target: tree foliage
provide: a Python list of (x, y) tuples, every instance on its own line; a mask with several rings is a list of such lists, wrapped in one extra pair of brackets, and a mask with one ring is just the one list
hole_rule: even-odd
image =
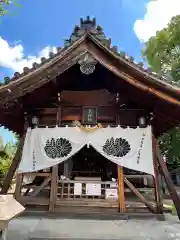
[[(172, 18), (170, 22), (167, 27), (158, 32), (154, 37), (150, 38), (148, 42), (146, 42), (143, 51), (143, 55), (154, 72), (161, 73), (167, 76), (171, 81), (175, 82), (180, 83), (180, 15)], [(163, 152), (167, 157), (168, 163), (172, 165), (176, 164), (180, 165), (180, 126), (172, 129), (163, 135), (159, 140), (160, 145)]]
[(170, 169), (171, 167), (172, 169), (177, 167), (177, 165), (180, 165), (180, 128), (178, 127), (176, 127), (170, 130), (159, 138), (159, 144), (168, 161)]
[(172, 18), (172, 19), (166, 28), (162, 29), (161, 31), (157, 32), (156, 36), (153, 37), (149, 39), (149, 41), (145, 44), (145, 48), (143, 50), (143, 55), (149, 64), (152, 69), (156, 72), (165, 74), (166, 75), (174, 81), (180, 81), (180, 15), (177, 16)]
[(0, 0), (0, 17), (5, 15), (9, 13), (8, 8), (10, 5), (20, 6), (19, 5), (17, 1), (18, 0)]
[(0, 186), (2, 186), (4, 179), (11, 164), (13, 158), (17, 149), (18, 141), (19, 141), (17, 137), (15, 135), (16, 139), (16, 143), (9, 142), (6, 144), (4, 144), (4, 142), (2, 138), (0, 138)]

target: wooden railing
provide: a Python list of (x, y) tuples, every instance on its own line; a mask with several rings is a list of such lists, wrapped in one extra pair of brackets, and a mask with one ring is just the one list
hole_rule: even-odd
[[(20, 187), (17, 188), (15, 193), (16, 199), (25, 205), (45, 206), (49, 206), (49, 211), (55, 211), (56, 206), (73, 206), (77, 207), (79, 206), (98, 207), (119, 208), (118, 194), (118, 190), (116, 197), (107, 197), (107, 189), (114, 189), (118, 189), (117, 185), (111, 181), (107, 181), (103, 182), (100, 180), (93, 179), (73, 180), (62, 180), (54, 179), (54, 188), (52, 185), (52, 178), (54, 174), (49, 172), (43, 173), (33, 173), (27, 173), (23, 174), (23, 176), (19, 175), (18, 177), (21, 182)], [(126, 206), (129, 206), (132, 201), (136, 203), (139, 201), (135, 195), (131, 191), (126, 185), (124, 189), (125, 195), (125, 200)], [(23, 185), (22, 182), (25, 175), (28, 175), (42, 177), (42, 180), (40, 184), (36, 185), (32, 182), (31, 184)], [(99, 193), (92, 194), (88, 194), (87, 191), (88, 184), (97, 184), (99, 187)], [(154, 188), (137, 188), (140, 193), (144, 196), (147, 194), (153, 197), (154, 193)], [(125, 175), (124, 177), (129, 179), (139, 177), (134, 175)], [(81, 191), (78, 194), (77, 189), (77, 184), (80, 184)], [(143, 176), (147, 178), (152, 178), (148, 174)], [(52, 199), (52, 194), (53, 196), (53, 202)], [(53, 208), (50, 207), (52, 204)]]
[[(60, 198), (70, 198), (70, 199), (74, 198), (78, 198), (83, 199), (81, 198), (92, 199), (105, 199), (106, 195), (106, 189), (114, 188), (111, 186), (114, 185), (112, 182), (92, 181), (84, 181), (80, 180), (76, 181), (72, 181), (66, 180), (68, 181), (62, 180), (64, 181), (60, 180), (58, 182), (58, 186), (57, 197)], [(100, 194), (87, 194), (87, 190), (88, 184), (95, 184), (99, 185), (100, 190)], [(80, 184), (82, 188), (82, 192), (78, 194), (75, 190), (76, 186), (76, 184)]]
[[(115, 189), (115, 183), (108, 181), (104, 182), (100, 181), (84, 181), (80, 180), (76, 181), (66, 180), (58, 180), (57, 193), (57, 198), (60, 199), (66, 198), (73, 199), (77, 198), (80, 199), (105, 199), (106, 197), (106, 190), (109, 189)], [(87, 184), (100, 184), (101, 186), (101, 195), (97, 196), (94, 195), (90, 196), (86, 194), (86, 190)], [(144, 193), (148, 193), (153, 194), (154, 190), (154, 188), (146, 188), (142, 187), (144, 188), (137, 188), (139, 192)], [(76, 183), (82, 184), (82, 194), (75, 194), (75, 184), (78, 184)], [(131, 193), (131, 191), (130, 189), (126, 187), (124, 190), (125, 193)]]

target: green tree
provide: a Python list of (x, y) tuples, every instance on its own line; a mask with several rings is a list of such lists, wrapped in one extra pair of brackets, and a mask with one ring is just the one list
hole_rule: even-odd
[[(180, 15), (175, 16), (177, 17), (173, 17), (167, 27), (158, 32), (155, 36), (149, 39), (145, 44), (142, 54), (145, 59), (148, 63), (154, 72), (156, 72), (165, 75), (172, 83), (175, 82), (178, 84), (180, 83)], [(161, 148), (163, 152), (167, 156), (169, 164), (176, 166), (180, 164), (180, 127), (175, 127), (177, 128), (172, 129), (160, 137), (159, 141)]]
[(180, 81), (180, 15), (177, 16), (172, 18), (172, 19), (166, 28), (162, 29), (161, 31), (157, 32), (156, 36), (153, 37), (149, 39), (149, 41), (145, 43), (145, 46), (143, 50), (143, 55), (149, 64), (150, 66), (155, 72), (162, 73), (168, 77), (172, 80), (177, 82)]
[(18, 142), (18, 138), (15, 143), (9, 142), (6, 144), (4, 144), (4, 142), (2, 138), (0, 138), (0, 186), (2, 186), (4, 179), (10, 166), (14, 156), (17, 149)]
[(163, 134), (159, 139), (159, 144), (163, 152), (166, 156), (168, 161), (170, 171), (172, 168), (172, 170), (178, 166), (180, 166), (180, 131), (179, 127), (174, 127), (176, 128), (173, 128), (166, 133)]
[(0, 17), (5, 15), (9, 13), (8, 8), (10, 5), (20, 6), (19, 5), (17, 1), (18, 0), (0, 0)]

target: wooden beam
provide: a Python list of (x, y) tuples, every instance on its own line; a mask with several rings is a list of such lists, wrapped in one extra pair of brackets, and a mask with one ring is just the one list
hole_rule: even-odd
[(177, 214), (180, 221), (180, 198), (177, 193), (172, 180), (171, 178), (165, 162), (162, 158), (161, 153), (161, 151), (156, 141), (156, 152), (157, 158), (159, 165), (160, 168), (165, 179), (167, 186), (168, 189), (170, 193), (175, 206), (177, 211)]
[(3, 186), (0, 192), (0, 194), (7, 194), (7, 193), (9, 189), (13, 178), (16, 170), (17, 169), (21, 159), (22, 153), (23, 148), (26, 135), (26, 129), (27, 129), (26, 127), (22, 136), (21, 136), (19, 145), (13, 160), (11, 165), (9, 169), (6, 177), (4, 181)]
[(27, 172), (22, 174), (24, 174), (25, 177), (27, 175), (36, 176), (34, 177), (39, 176), (44, 177), (42, 176), (46, 177), (51, 176), (51, 173), (47, 172)]
[(164, 210), (163, 209), (163, 204), (161, 194), (161, 192), (159, 178), (159, 171), (157, 161), (156, 150), (155, 139), (153, 135), (152, 139), (152, 143), (153, 157), (154, 172), (155, 172), (154, 180), (154, 184), (155, 190), (154, 188), (155, 198), (156, 204), (157, 214), (163, 214)]
[(54, 212), (55, 208), (57, 193), (57, 186), (58, 170), (58, 165), (56, 165), (52, 167), (52, 175), (51, 180), (50, 195), (49, 210), (50, 212)]
[(130, 189), (141, 201), (142, 202), (143, 202), (152, 213), (156, 214), (156, 210), (144, 197), (133, 185), (132, 183), (127, 180), (127, 178), (124, 178), (124, 181)]
[(119, 211), (121, 212), (125, 212), (126, 210), (125, 203), (124, 188), (124, 180), (123, 167), (119, 166), (118, 167), (118, 195), (119, 207)]
[(46, 177), (48, 178), (45, 178), (41, 185), (36, 187), (33, 192), (32, 192), (28, 195), (31, 196), (35, 197), (40, 191), (44, 189), (44, 187), (48, 184), (51, 179), (51, 177)]

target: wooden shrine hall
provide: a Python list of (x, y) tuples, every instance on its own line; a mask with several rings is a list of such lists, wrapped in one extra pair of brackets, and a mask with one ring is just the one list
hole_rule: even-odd
[(86, 212), (90, 211), (117, 212), (128, 215), (135, 213), (146, 214), (150, 213), (162, 217), (164, 212), (163, 206), (162, 179), (164, 179), (173, 199), (179, 218), (180, 216), (180, 199), (174, 187), (156, 140), (159, 136), (180, 123), (180, 89), (163, 77), (154, 73), (149, 69), (144, 69), (142, 63), (135, 63), (132, 57), (128, 57), (124, 52), (119, 52), (117, 47), (111, 46), (111, 40), (106, 37), (101, 27), (96, 25), (96, 19), (80, 19), (80, 25), (75, 27), (69, 39), (65, 40), (63, 48), (58, 47), (56, 52), (50, 52), (49, 58), (42, 58), (40, 63), (33, 63), (31, 70), (25, 66), (23, 73), (16, 72), (12, 78), (5, 78), (5, 84), (0, 87), (0, 125), (20, 135), (19, 146), (0, 193), (7, 194), (13, 178), (16, 173), (16, 189), (14, 194), (15, 198), (27, 208), (44, 209), (51, 212)]

